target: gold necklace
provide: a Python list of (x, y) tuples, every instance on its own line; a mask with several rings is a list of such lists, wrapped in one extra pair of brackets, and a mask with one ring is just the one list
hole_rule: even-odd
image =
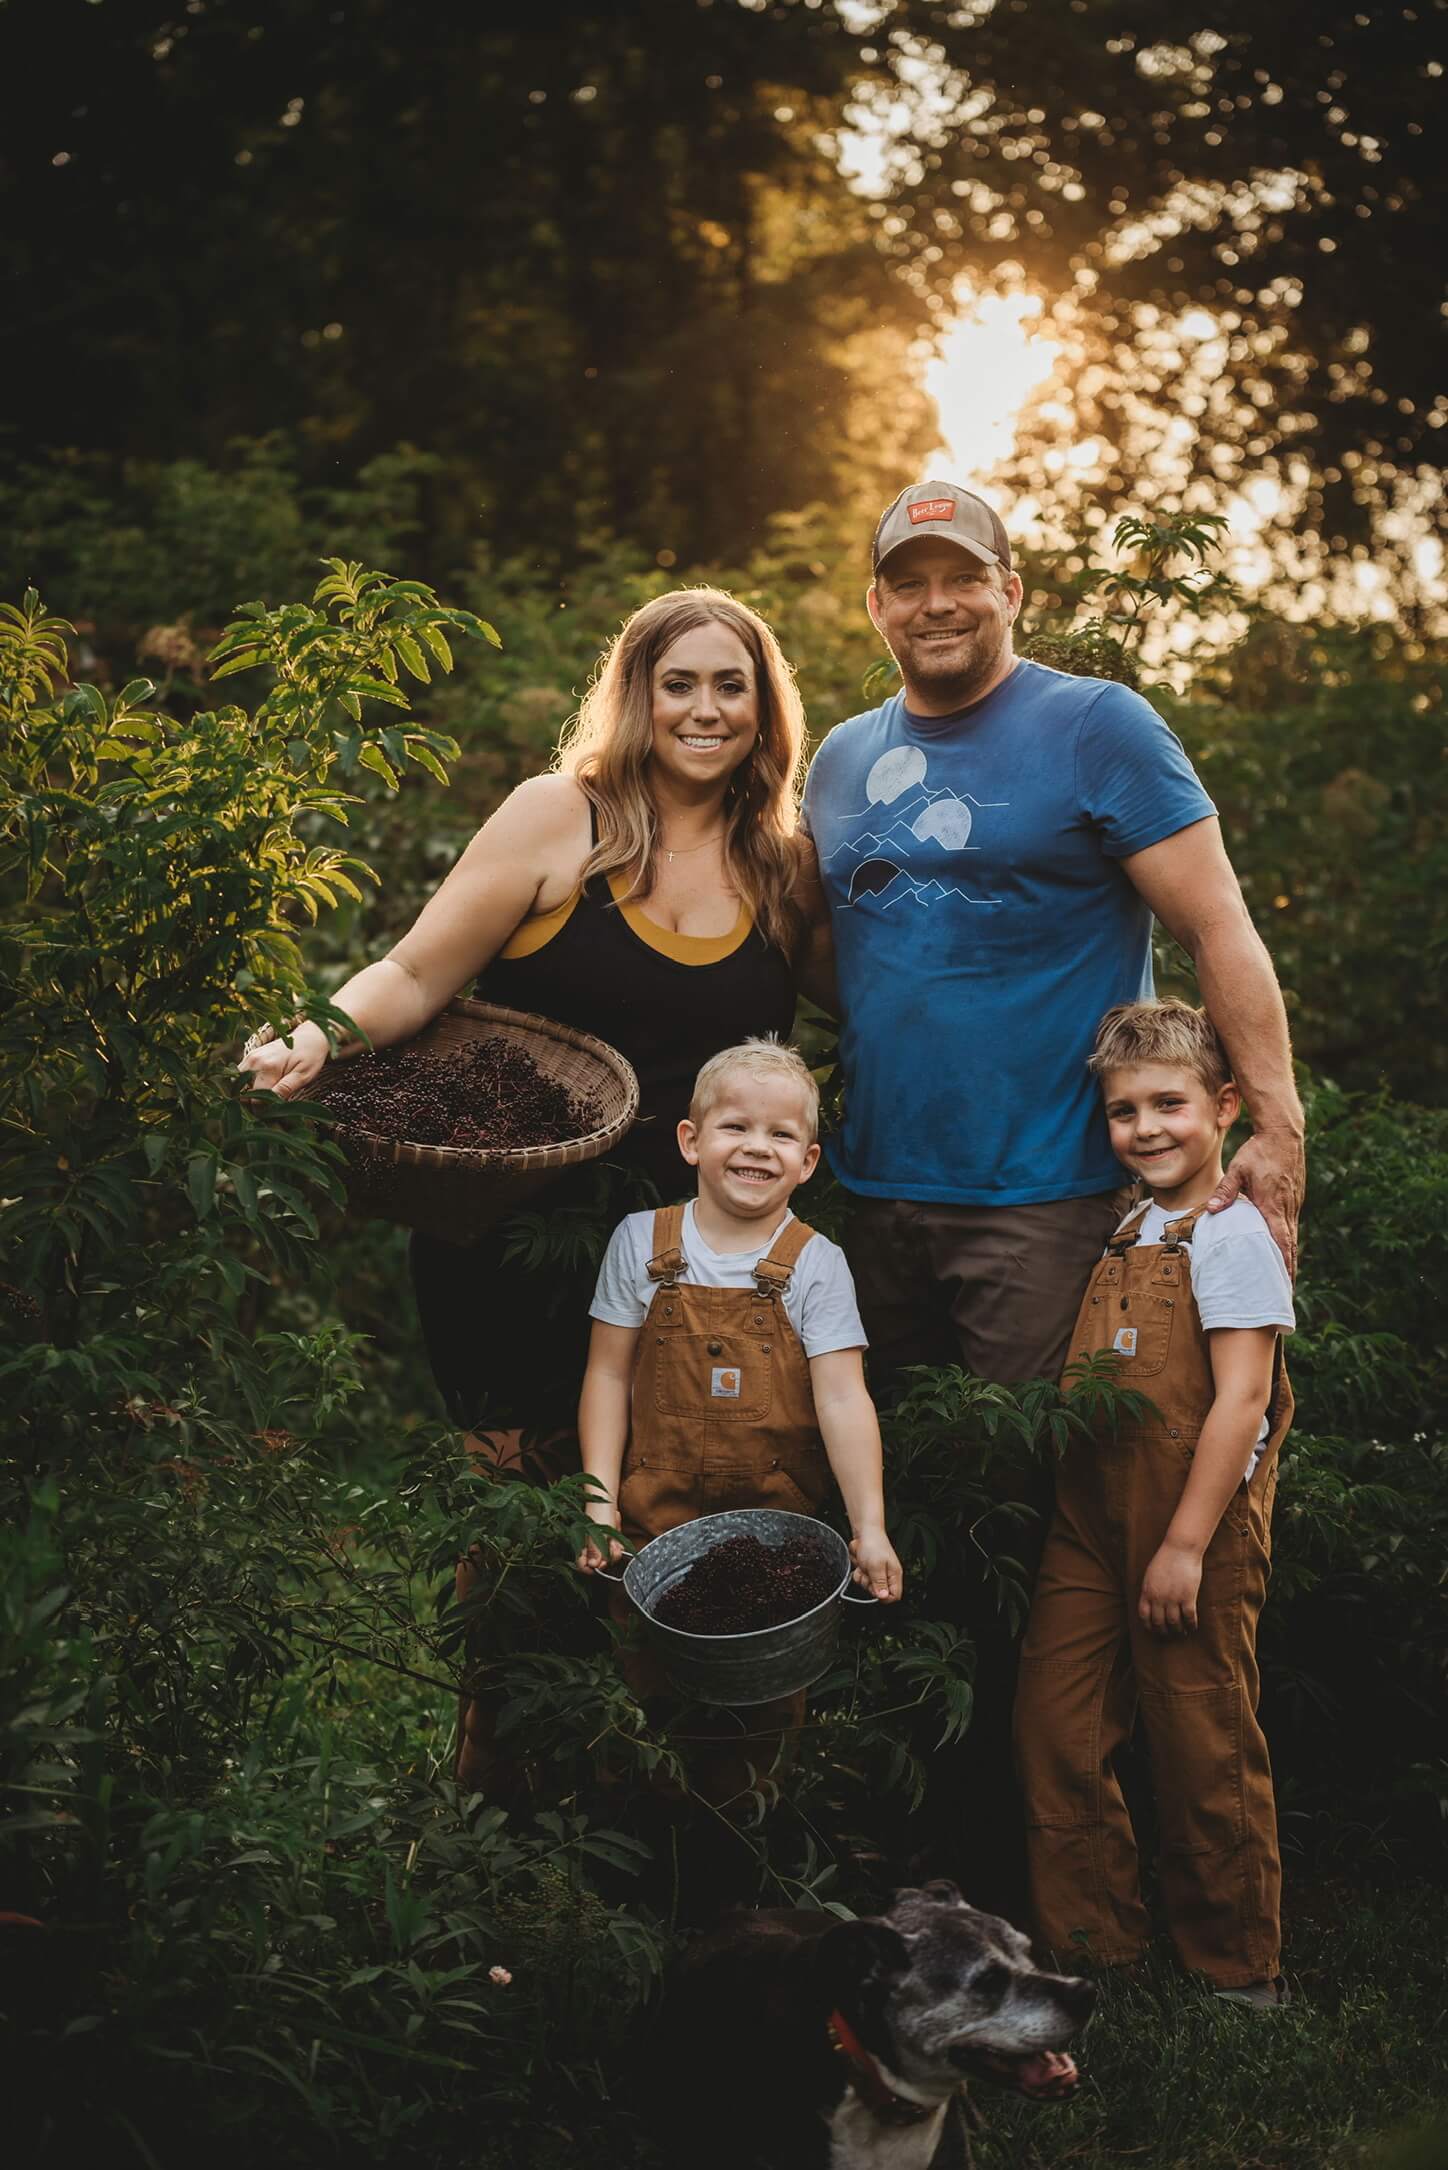
[(700, 849), (724, 835), (726, 824), (693, 846), (687, 847), (669, 848), (660, 840), (660, 848), (666, 851), (668, 863), (672, 863), (676, 856), (685, 856)]

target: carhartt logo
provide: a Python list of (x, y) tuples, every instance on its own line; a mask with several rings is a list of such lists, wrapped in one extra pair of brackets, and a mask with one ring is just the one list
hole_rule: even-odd
[(952, 499), (945, 498), (921, 501), (912, 504), (907, 508), (910, 524), (920, 524), (925, 522), (948, 521), (953, 519), (955, 505)]
[(741, 1374), (738, 1369), (715, 1367), (711, 1373), (711, 1395), (715, 1398), (739, 1398), (741, 1390)]
[(1129, 1357), (1135, 1355), (1137, 1349), (1138, 1331), (1135, 1327), (1121, 1327), (1116, 1333), (1113, 1343), (1113, 1348), (1116, 1352)]

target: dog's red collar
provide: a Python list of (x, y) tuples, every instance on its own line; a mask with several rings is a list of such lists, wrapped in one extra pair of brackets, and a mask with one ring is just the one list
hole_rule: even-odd
[(827, 2029), (833, 2049), (850, 2063), (855, 2091), (872, 2113), (884, 2123), (901, 2126), (922, 2122), (934, 2115), (939, 2105), (914, 2102), (896, 2093), (886, 2082), (875, 2060), (861, 2043), (844, 2015), (837, 2008), (828, 2016)]

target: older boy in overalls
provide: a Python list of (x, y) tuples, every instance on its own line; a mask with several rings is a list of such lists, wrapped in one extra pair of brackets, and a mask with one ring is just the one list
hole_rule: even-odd
[(1219, 1041), (1204, 1014), (1178, 1002), (1127, 1004), (1104, 1018), (1090, 1065), (1101, 1079), (1114, 1151), (1152, 1193), (1123, 1220), (1086, 1289), (1071, 1344), (1071, 1360), (1114, 1353), (1120, 1382), (1149, 1397), (1150, 1410), (1067, 1449), (1025, 1641), (1015, 1715), (1017, 1758), (1026, 1799), (1031, 1895), (1038, 1933), (1046, 1946), (1123, 1964), (1145, 1951), (1151, 1931), (1139, 1888), (1136, 1843), (1114, 1766), (1140, 1708), (1160, 1826), (1159, 1878), (1164, 1913), (1181, 1961), (1229, 1999), (1265, 2009), (1288, 2001), (1280, 1963), (1280, 1870), (1270, 1758), (1257, 1715), (1256, 1631), (1270, 1569), (1270, 1527), (1278, 1454), (1294, 1409), (1279, 1336), (1294, 1325), (1290, 1281), (1264, 1220), (1245, 1198), (1210, 1216), (1204, 1209), (1222, 1174), (1222, 1142), (1241, 1105)]
[[(686, 1204), (630, 1216), (614, 1232), (600, 1272), (578, 1424), (584, 1471), (598, 1481), (589, 1518), (637, 1544), (698, 1516), (739, 1507), (772, 1507), (813, 1515), (837, 1481), (850, 1522), (854, 1579), (886, 1603), (900, 1596), (901, 1570), (885, 1531), (879, 1427), (862, 1371), (865, 1341), (843, 1252), (793, 1217), (789, 1199), (817, 1165), (818, 1088), (798, 1053), (775, 1043), (754, 1041), (724, 1051), (702, 1069), (678, 1140), (684, 1159), (698, 1171), (698, 1195)], [(708, 1721), (713, 1753), (695, 1759), (694, 1787), (722, 1806), (775, 1761), (783, 1735), (801, 1722), (803, 1694)], [(663, 1689), (663, 1675), (645, 1652), (626, 1652), (625, 1675), (640, 1696)], [(576, 1562), (587, 1573), (605, 1565), (601, 1546), (590, 1541)]]

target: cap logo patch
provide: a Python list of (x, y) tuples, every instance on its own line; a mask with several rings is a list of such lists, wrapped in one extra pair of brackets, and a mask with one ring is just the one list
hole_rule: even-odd
[(927, 522), (952, 521), (956, 507), (953, 499), (938, 499), (914, 502), (906, 508), (910, 524), (915, 525)]

